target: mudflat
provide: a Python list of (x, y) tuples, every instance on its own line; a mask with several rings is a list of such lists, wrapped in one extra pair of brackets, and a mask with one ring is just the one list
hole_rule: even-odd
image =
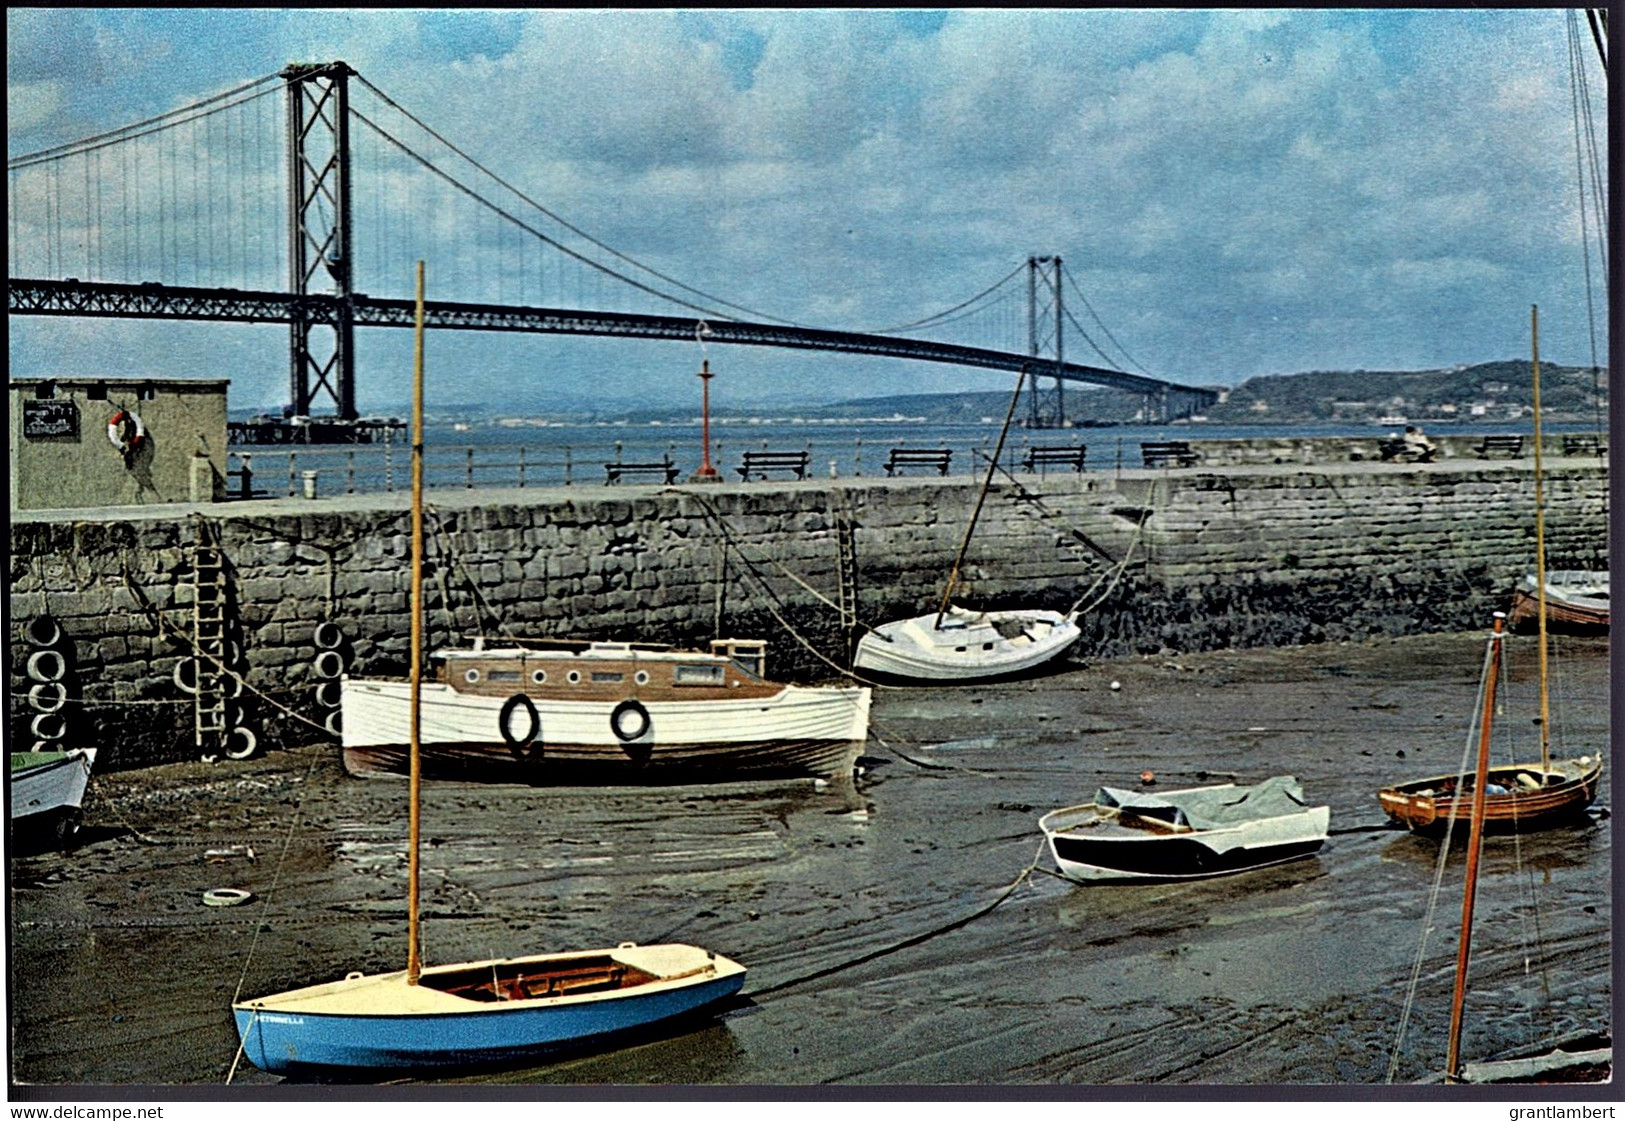
[[(699, 943), (750, 967), (741, 1000), (722, 1016), (526, 1069), (437, 1077), (500, 1084), (930, 1085), (1376, 1084), (1436, 1079), (1444, 1060), (1464, 853), (1386, 826), (1375, 792), (1388, 782), (1456, 771), (1467, 748), (1485, 637), (1479, 633), (1067, 664), (1039, 679), (993, 685), (877, 689), (871, 731), (854, 781), (597, 788), (425, 783), (423, 835), (424, 959), (431, 962), (665, 941)], [(82, 831), (69, 851), (12, 848), (9, 919), (13, 1080), (24, 1097), (28, 1086), (270, 1086), (281, 1082), (238, 1058), (231, 1000), (405, 963), (405, 781), (347, 777), (332, 743), (271, 750), (250, 762), (180, 765), (95, 776)], [(1611, 1000), (1611, 775), (1586, 819), (1571, 826), (1485, 844), (1463, 1052), (1476, 1058), (1547, 1035), (1609, 1027)], [(1097, 785), (1140, 787), (1156, 790), (1295, 774), (1313, 803), (1331, 806), (1331, 839), (1316, 857), (1275, 868), (1193, 883), (1078, 886), (1055, 877), (1036, 822), (1043, 812), (1089, 799)], [(1553, 751), (1565, 757), (1608, 751), (1607, 640), (1567, 639), (1558, 646)], [(1513, 637), (1495, 758), (1537, 759), (1534, 641)], [(252, 895), (238, 906), (211, 906), (204, 897), (225, 888)]]

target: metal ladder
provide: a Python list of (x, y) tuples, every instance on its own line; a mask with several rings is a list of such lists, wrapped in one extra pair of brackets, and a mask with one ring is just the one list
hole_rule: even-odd
[(194, 696), (195, 740), (200, 756), (206, 760), (217, 758), (224, 752), (229, 731), (222, 669), (227, 657), (226, 622), (226, 583), (222, 550), (209, 525), (199, 521), (193, 560), (193, 635), (196, 690)]

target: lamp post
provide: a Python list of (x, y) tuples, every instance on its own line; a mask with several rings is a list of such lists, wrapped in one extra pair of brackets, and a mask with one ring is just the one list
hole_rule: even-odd
[(709, 456), (710, 447), (709, 434), (709, 382), (715, 375), (709, 370), (708, 359), (702, 361), (702, 369), (698, 375), (702, 382), (702, 463), (694, 478), (704, 480), (714, 480), (718, 478), (718, 473), (711, 463)]

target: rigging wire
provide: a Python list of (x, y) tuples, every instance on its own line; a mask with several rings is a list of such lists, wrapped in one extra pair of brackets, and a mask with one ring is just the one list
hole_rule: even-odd
[[(1397, 1074), (1402, 1046), (1419, 988), (1427, 950), (1429, 935), (1433, 932), (1435, 917), (1463, 798), (1453, 797), (1444, 834), (1440, 840), (1433, 879), (1421, 926), (1421, 932), (1384, 1081), (1391, 1085)], [(1490, 683), (1490, 667), (1494, 657), (1494, 645), (1487, 643), (1477, 693), (1462, 752), (1456, 772), (1456, 790), (1461, 792), (1474, 754), (1486, 693)]]
[[(698, 297), (766, 321), (788, 326), (802, 326), (791, 321), (776, 317), (736, 304), (693, 287), (640, 262), (610, 246), (559, 216), (483, 165), (391, 98), (361, 75), (355, 74), (356, 79), (371, 92), (485, 175), (551, 220), (620, 260)], [(565, 250), (578, 259), (592, 264), (606, 274), (622, 279), (658, 296), (680, 303), (676, 298), (640, 285), (578, 254)], [(486, 203), (495, 212), (560, 249), (565, 247), (541, 234), (500, 208)], [(351, 112), (359, 117), (360, 113), (352, 107)], [(485, 201), (477, 195), (472, 195), (479, 201)], [(714, 312), (720, 318), (730, 318)]]

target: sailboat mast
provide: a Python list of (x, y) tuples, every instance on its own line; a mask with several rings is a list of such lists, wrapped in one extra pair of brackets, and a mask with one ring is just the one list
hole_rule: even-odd
[(1497, 612), (1494, 617), (1494, 629), (1487, 646), (1485, 664), (1484, 704), (1480, 719), (1480, 735), (1470, 818), (1470, 835), (1464, 886), (1460, 937), (1459, 941), (1447, 1056), (1446, 1077), (1451, 1080), (1459, 1079), (1460, 1038), (1479, 861), (1482, 847), (1483, 824), (1493, 715), (1501, 660), (1504, 614)]
[(1543, 771), (1543, 783), (1549, 779), (1550, 762), (1547, 615), (1547, 590), (1545, 574), (1544, 519), (1540, 378), (1538, 348), (1538, 305), (1531, 305), (1532, 399), (1533, 419), (1536, 541), (1536, 572), (1541, 756)]
[(425, 265), (421, 259), (417, 264), (413, 383), (412, 444), (412, 554), (410, 608), (410, 732), (409, 736), (408, 941), (407, 984), (417, 985), (421, 973), (420, 942), (420, 848), (421, 720), (423, 584), (423, 413), (424, 373), (423, 362)]
[(933, 627), (939, 629), (946, 613), (962, 562), (966, 554), (988, 491), (998, 466), (1003, 447), (1021, 392), (1027, 371), (1025, 367), (1020, 373), (994, 450), (975, 506), (948, 579)]

